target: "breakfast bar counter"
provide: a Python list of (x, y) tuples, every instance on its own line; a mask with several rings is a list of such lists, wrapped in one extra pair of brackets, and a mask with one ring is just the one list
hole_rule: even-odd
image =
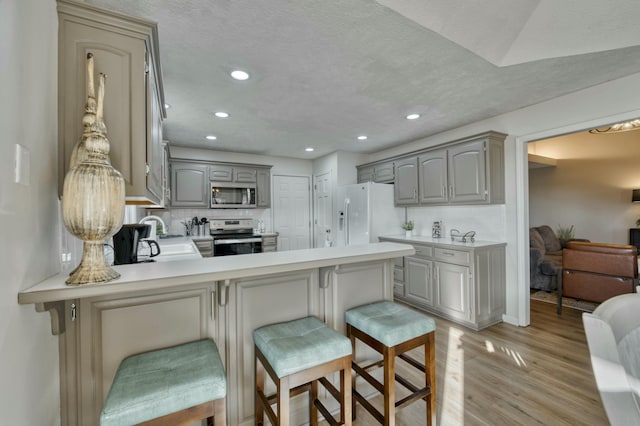
[[(352, 307), (380, 300), (393, 300), (394, 259), (414, 254), (414, 248), (407, 244), (385, 242), (344, 247), (335, 247), (116, 266), (121, 277), (108, 283), (69, 286), (65, 285), (66, 274), (58, 274), (18, 294), (19, 304), (35, 304), (37, 312), (50, 311), (52, 331), (59, 338), (60, 355), (61, 423), (67, 425), (95, 425), (117, 367), (123, 358), (133, 354), (205, 338), (212, 338), (218, 347), (227, 373), (228, 384), (227, 409), (229, 425), (253, 425), (254, 375), (252, 330), (264, 325), (313, 315), (340, 332), (344, 332), (344, 312)], [(295, 398), (292, 402), (293, 425), (308, 422), (306, 409), (298, 410)], [(299, 404), (306, 407), (306, 399)]]

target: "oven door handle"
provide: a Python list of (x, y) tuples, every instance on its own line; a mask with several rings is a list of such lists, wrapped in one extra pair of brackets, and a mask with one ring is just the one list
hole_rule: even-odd
[(263, 238), (246, 238), (244, 239), (224, 239), (214, 240), (214, 244), (216, 245), (227, 244), (250, 243), (261, 242)]

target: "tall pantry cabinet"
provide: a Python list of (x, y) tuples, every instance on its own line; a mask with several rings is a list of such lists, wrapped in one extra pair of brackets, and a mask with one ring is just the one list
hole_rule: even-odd
[(106, 74), (104, 106), (104, 116), (110, 148), (110, 163), (124, 176), (127, 204), (160, 205), (164, 202), (162, 120), (166, 117), (158, 48), (157, 27), (155, 23), (135, 18), (74, 1), (58, 0), (59, 34), (58, 68), (59, 102), (59, 193), (62, 194), (62, 184), (69, 167), (70, 156), (74, 146), (80, 139), (83, 130), (82, 121), (86, 99), (86, 59), (88, 52), (94, 55), (96, 82), (98, 73)]

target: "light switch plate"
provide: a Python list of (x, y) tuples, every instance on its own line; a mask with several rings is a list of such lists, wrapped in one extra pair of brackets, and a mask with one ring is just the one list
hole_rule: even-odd
[(15, 182), (26, 186), (30, 186), (30, 152), (28, 148), (19, 144), (15, 144)]

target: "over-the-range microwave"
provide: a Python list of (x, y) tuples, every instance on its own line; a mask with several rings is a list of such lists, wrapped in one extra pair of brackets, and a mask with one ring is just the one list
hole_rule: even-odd
[(210, 208), (256, 208), (256, 186), (251, 184), (246, 184), (211, 182), (211, 203)]

